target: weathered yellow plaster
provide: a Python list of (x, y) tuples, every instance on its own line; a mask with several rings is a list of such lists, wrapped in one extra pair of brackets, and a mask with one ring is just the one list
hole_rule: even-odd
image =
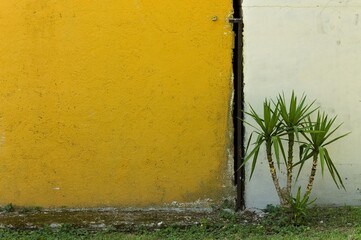
[[(233, 34), (226, 19), (232, 10), (232, 1), (195, 1), (95, 0), (89, 1), (19, 0), (15, 1), (0, 1), (0, 141), (0, 204), (12, 203), (19, 205), (58, 206), (142, 206), (159, 205), (173, 201), (188, 202), (208, 198), (221, 199), (231, 187), (231, 176), (227, 178), (227, 151), (229, 144), (229, 103), (232, 90), (231, 81), (231, 66)], [(212, 16), (218, 16), (217, 21), (212, 21)]]

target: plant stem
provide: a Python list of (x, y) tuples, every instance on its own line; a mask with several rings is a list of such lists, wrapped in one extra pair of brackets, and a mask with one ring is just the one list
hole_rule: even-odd
[(281, 205), (283, 206), (287, 205), (287, 202), (284, 197), (280, 186), (279, 181), (277, 177), (276, 169), (272, 158), (272, 150), (271, 145), (272, 147), (271, 140), (266, 140), (266, 145), (267, 159), (269, 164), (270, 172), (276, 191), (280, 200)]
[(308, 184), (306, 189), (305, 196), (307, 196), (308, 197), (311, 193), (315, 176), (316, 174), (317, 165), (318, 155), (318, 151), (316, 151), (313, 156), (313, 164), (311, 170), (311, 172), (309, 178)]
[(288, 195), (291, 196), (292, 179), (293, 165), (293, 155), (294, 137), (294, 133), (289, 133), (288, 136), (288, 153), (287, 170), (287, 181), (286, 190)]

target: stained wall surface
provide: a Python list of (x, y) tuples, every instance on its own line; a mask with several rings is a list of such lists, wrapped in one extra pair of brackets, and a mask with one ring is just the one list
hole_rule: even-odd
[[(244, 34), (245, 84), (245, 96), (246, 102), (251, 104), (260, 111), (264, 97), (274, 97), (283, 90), (288, 97), (293, 89), (299, 95), (306, 93), (310, 101), (317, 98), (316, 105), (331, 116), (338, 116), (336, 123), (345, 123), (339, 128), (339, 133), (352, 132), (349, 136), (330, 146), (329, 150), (341, 175), (347, 191), (337, 189), (326, 170), (323, 179), (319, 170), (314, 186), (312, 198), (317, 198), (316, 204), (331, 205), (361, 205), (361, 169), (359, 140), (361, 136), (361, 130), (358, 126), (361, 121), (361, 67), (361, 24), (360, 20), (361, 8), (361, 1), (349, 0), (302, 0), (298, 1), (278, 0), (244, 0), (243, 5), (245, 28)], [(264, 207), (268, 204), (278, 204), (277, 197), (268, 170), (264, 154), (260, 157), (261, 163), (256, 169), (254, 177), (246, 183), (246, 203), (248, 207)], [(309, 170), (307, 170), (298, 183), (304, 186)], [(247, 127), (247, 137), (253, 129)]]
[(82, 206), (86, 207), (103, 206), (161, 206), (175, 201), (182, 203), (209, 200), (219, 201), (233, 194), (232, 173), (228, 165), (228, 156), (231, 149), (231, 130), (230, 107), (232, 91), (232, 62), (233, 32), (226, 19), (232, 12), (232, 1), (190, 1), (98, 0), (88, 1), (20, 0), (0, 2), (0, 140), (0, 204), (11, 203), (24, 206)]

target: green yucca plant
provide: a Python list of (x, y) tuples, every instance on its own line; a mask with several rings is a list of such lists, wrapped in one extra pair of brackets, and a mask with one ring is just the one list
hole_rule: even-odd
[(272, 155), (272, 146), (275, 153), (277, 165), (279, 168), (280, 164), (280, 153), (285, 157), (284, 149), (280, 137), (284, 134), (284, 130), (280, 121), (279, 122), (280, 115), (280, 111), (279, 104), (274, 105), (266, 99), (263, 104), (263, 117), (256, 113), (256, 112), (250, 105), (250, 111), (245, 113), (248, 115), (254, 120), (257, 126), (245, 122), (256, 129), (251, 133), (246, 149), (246, 154), (252, 141), (254, 133), (257, 137), (256, 140), (252, 143), (253, 147), (252, 151), (244, 158), (243, 165), (252, 158), (251, 170), (250, 179), (254, 172), (258, 158), (259, 151), (262, 145), (266, 145), (266, 151), (267, 159), (271, 176), (279, 198), (282, 205), (288, 204), (287, 203), (285, 196), (280, 186), (274, 161)]
[(287, 195), (291, 195), (291, 191), (293, 174), (293, 151), (295, 140), (295, 136), (298, 142), (299, 140), (299, 133), (302, 132), (307, 131), (308, 126), (304, 124), (305, 120), (318, 108), (313, 108), (314, 101), (309, 104), (306, 103), (306, 96), (303, 94), (299, 101), (297, 97), (294, 93), (292, 90), (292, 95), (288, 105), (287, 103), (284, 94), (280, 94), (277, 98), (277, 104), (279, 104), (280, 113), (282, 125), (284, 126), (284, 130), (287, 132), (288, 142), (288, 152), (286, 165), (287, 169), (287, 174), (286, 191)]
[(334, 182), (339, 189), (341, 187), (345, 189), (345, 187), (338, 171), (332, 160), (327, 147), (330, 144), (344, 137), (350, 133), (347, 133), (337, 137), (332, 137), (336, 131), (342, 124), (340, 124), (334, 128), (333, 127), (336, 117), (330, 118), (324, 113), (321, 114), (318, 110), (316, 121), (314, 123), (309, 116), (306, 123), (309, 127), (309, 131), (302, 132), (303, 137), (308, 141), (300, 145), (300, 161), (294, 165), (300, 164), (298, 173), (297, 178), (303, 168), (305, 161), (312, 158), (312, 166), (307, 187), (306, 189), (305, 196), (308, 197), (312, 190), (314, 180), (316, 172), (319, 161), (321, 166), (322, 175), (324, 175), (325, 164)]
[[(311, 115), (318, 109), (312, 105), (316, 102), (306, 103), (306, 95), (298, 99), (293, 91), (291, 98), (288, 104), (284, 95), (278, 95), (275, 101), (270, 101), (266, 99), (263, 104), (263, 115), (259, 114), (250, 106), (250, 111), (244, 113), (254, 119), (254, 124), (241, 120), (255, 129), (250, 135), (249, 139), (246, 146), (246, 154), (242, 166), (249, 161), (251, 161), (251, 169), (250, 178), (252, 177), (258, 160), (258, 157), (261, 146), (265, 146), (267, 159), (272, 180), (279, 198), (282, 206), (291, 209), (296, 213), (299, 208), (306, 207), (310, 204), (308, 200), (312, 189), (318, 163), (320, 161), (322, 176), (326, 165), (337, 187), (344, 186), (341, 178), (331, 158), (326, 146), (334, 142), (348, 134), (332, 138), (335, 132), (341, 125), (332, 128), (336, 118), (330, 118), (324, 113), (318, 112), (316, 121), (312, 121)], [(299, 165), (299, 169), (296, 180), (299, 176), (304, 166), (304, 162), (312, 158), (313, 162), (306, 191), (302, 199), (299, 187), (296, 197), (292, 197), (292, 193), (291, 188), (293, 180), (293, 170), (295, 166)], [(287, 180), (285, 188), (281, 188), (277, 173), (280, 168), (281, 156), (287, 169)], [(293, 148), (295, 143), (299, 143), (300, 153), (298, 162), (294, 164)], [(283, 142), (288, 142), (288, 154), (286, 159)]]

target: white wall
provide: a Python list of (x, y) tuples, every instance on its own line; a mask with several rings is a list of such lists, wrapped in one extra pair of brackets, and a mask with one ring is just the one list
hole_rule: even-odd
[[(319, 171), (314, 185), (313, 196), (318, 198), (316, 203), (322, 205), (330, 204), (343, 205), (361, 205), (361, 57), (361, 1), (343, 0), (300, 0), (296, 1), (276, 0), (244, 0), (243, 7), (245, 27), (244, 34), (245, 102), (260, 110), (265, 97), (275, 97), (278, 93), (284, 91), (287, 95), (294, 89), (300, 96), (304, 91), (310, 100), (317, 99), (317, 105), (331, 115), (338, 115), (338, 123), (344, 122), (338, 133), (352, 132), (349, 136), (330, 146), (330, 151), (342, 177), (347, 191), (337, 189), (326, 171), (323, 180)], [(268, 170), (268, 166), (264, 156), (260, 156), (261, 162), (256, 169), (255, 175), (246, 185), (246, 207), (265, 207), (268, 203), (277, 204), (278, 200)], [(252, 130), (247, 127), (247, 134)], [(305, 174), (303, 181), (307, 178)]]

